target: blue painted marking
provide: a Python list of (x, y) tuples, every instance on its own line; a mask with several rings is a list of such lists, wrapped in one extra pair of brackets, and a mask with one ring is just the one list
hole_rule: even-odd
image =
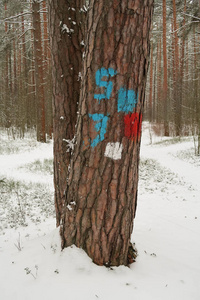
[(104, 140), (104, 136), (106, 132), (108, 118), (109, 117), (102, 114), (94, 113), (96, 114), (89, 114), (89, 117), (92, 118), (93, 121), (96, 122), (95, 129), (96, 130), (98, 134), (94, 140), (92, 141), (91, 146), (93, 147), (97, 146), (98, 143)]
[(118, 73), (112, 68), (107, 68), (109, 69), (102, 68), (98, 70), (97, 71), (95, 76), (96, 84), (99, 87), (105, 87), (105, 92), (102, 94), (96, 94), (95, 93), (94, 98), (99, 100), (99, 101), (103, 99), (110, 99), (110, 98), (112, 91), (113, 87), (113, 83), (110, 81), (102, 81), (102, 78), (105, 77), (112, 77), (116, 75)]
[(118, 93), (118, 112), (122, 111), (126, 113), (133, 112), (133, 108), (136, 106), (138, 99), (138, 93), (137, 96), (134, 90), (128, 90), (124, 88), (120, 88), (119, 92)]

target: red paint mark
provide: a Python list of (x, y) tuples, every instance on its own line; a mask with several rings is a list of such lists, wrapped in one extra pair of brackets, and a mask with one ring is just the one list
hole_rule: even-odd
[(137, 138), (137, 137), (140, 138), (141, 134), (142, 116), (142, 114), (134, 113), (130, 114), (125, 115), (124, 119), (125, 129), (125, 136), (130, 139), (133, 140)]

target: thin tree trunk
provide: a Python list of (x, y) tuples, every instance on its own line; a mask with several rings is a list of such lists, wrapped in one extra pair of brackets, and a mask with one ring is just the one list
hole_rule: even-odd
[[(17, 63), (16, 48), (16, 42), (14, 37), (13, 42), (13, 89), (15, 97), (16, 97), (17, 91)], [(13, 22), (13, 34), (15, 31), (15, 25)]]
[(153, 91), (153, 48), (151, 48), (151, 52), (150, 65), (150, 81), (149, 96), (149, 118), (150, 122), (152, 122), (152, 118), (153, 112), (152, 114), (152, 109), (153, 105), (152, 107)]
[(47, 65), (48, 65), (48, 59), (49, 43), (49, 38), (47, 26), (47, 11), (46, 0), (43, 0), (42, 5), (43, 12), (42, 10), (43, 16), (43, 23), (44, 21), (43, 28), (43, 36), (44, 42), (43, 40), (44, 50), (44, 64)]
[[(199, 72), (197, 72), (198, 84), (198, 90), (197, 94), (198, 92), (197, 99), (197, 119), (198, 135), (198, 140), (197, 153), (200, 157), (200, 77)], [(198, 71), (200, 67), (199, 61), (200, 59), (200, 54), (199, 52), (197, 53), (198, 59)], [(200, 37), (198, 34), (198, 43), (200, 46)], [(198, 26), (198, 33), (200, 30), (200, 23)], [(199, 2), (199, 14), (200, 12), (200, 0)], [(197, 71), (197, 68), (196, 69)]]
[(176, 2), (177, 1), (173, 0), (173, 20), (174, 40), (174, 46), (175, 70), (175, 88), (174, 92), (175, 108), (175, 130), (176, 136), (180, 136), (181, 132), (181, 125), (182, 109), (180, 99), (180, 80), (179, 75), (180, 77), (179, 62), (179, 42), (177, 30), (178, 30), (176, 12)]
[(91, 0), (87, 21), (86, 51), (84, 62), (79, 113), (77, 128), (77, 136), (66, 193), (66, 201), (61, 226), (62, 248), (74, 244), (78, 247), (83, 248), (97, 265), (127, 265), (127, 259), (136, 208), (138, 179), (138, 169), (141, 129), (142, 114), (144, 102), (146, 79), (150, 46), (149, 36), (153, 7), (153, 1), (121, 1), (117, 0), (111, 1), (104, 0), (98, 1)]
[[(11, 115), (10, 98), (11, 98), (10, 91), (10, 74), (9, 70), (10, 62), (10, 47), (7, 43), (5, 50), (6, 63), (5, 68), (5, 75), (6, 81), (4, 102), (5, 107), (5, 111), (6, 123), (5, 121), (6, 128), (9, 128), (11, 124)], [(4, 8), (5, 17), (7, 17), (7, 4), (5, 1)], [(8, 34), (8, 25), (6, 21), (5, 24), (5, 34)]]
[(34, 43), (35, 75), (36, 92), (37, 106), (37, 140), (41, 142), (45, 142), (46, 141), (45, 132), (45, 103), (44, 82), (43, 61), (43, 53), (41, 37), (41, 31), (40, 10), (40, 4), (37, 0), (33, 0), (32, 5), (32, 11), (33, 29)]
[(182, 39), (181, 51), (180, 68), (180, 77), (179, 82), (180, 82), (179, 86), (180, 90), (180, 97), (179, 95), (180, 101), (180, 109), (181, 109), (180, 113), (182, 114), (182, 108), (184, 92), (184, 83), (183, 79), (184, 75), (185, 55), (185, 28), (186, 20), (185, 22), (186, 5), (186, 0), (184, 2), (184, 16), (182, 26), (183, 26)]
[(24, 128), (26, 124), (29, 128), (30, 126), (30, 100), (28, 96), (27, 98), (28, 90), (28, 69), (27, 60), (26, 55), (27, 57), (26, 50), (26, 38), (25, 27), (25, 23), (23, 13), (23, 11), (21, 11), (21, 18), (22, 36), (22, 59), (23, 65), (22, 63), (23, 73), (23, 112)]
[(198, 91), (199, 75), (197, 65), (198, 65), (197, 58), (198, 55), (197, 50), (196, 36), (195, 27), (193, 27), (193, 35), (194, 45), (193, 43), (194, 51), (194, 55), (193, 64), (194, 74), (193, 81), (194, 85), (193, 86), (194, 94), (195, 108), (196, 114), (194, 118), (195, 118), (195, 122), (197, 130), (198, 141), (197, 146), (197, 150), (196, 152), (198, 156), (200, 153), (200, 116), (200, 102), (198, 96)]
[[(9, 57), (8, 52), (8, 48), (6, 45), (6, 51), (5, 49), (6, 55), (5, 53), (6, 59), (6, 75), (5, 73), (6, 81), (6, 91), (7, 89), (6, 93), (8, 93), (9, 89)], [(5, 19), (7, 16), (7, 2), (5, 2), (4, 7), (5, 15)], [(6, 21), (5, 23), (5, 34), (9, 33), (8, 32), (8, 25)]]
[(153, 74), (154, 72), (153, 85), (153, 122), (156, 122), (156, 110), (157, 104), (156, 89), (156, 85), (157, 69), (157, 60), (155, 60), (154, 66), (154, 70)]
[(176, 10), (176, 0), (173, 0), (173, 25), (174, 35), (175, 43), (174, 41), (175, 55), (175, 67), (176, 81), (178, 80), (179, 70), (179, 45), (177, 29), (178, 29), (177, 23)]
[(25, 28), (24, 21), (23, 10), (21, 13), (21, 18), (22, 34), (22, 54), (23, 64), (23, 68), (25, 80), (27, 80), (27, 66), (26, 51), (26, 45), (25, 32)]
[(166, 0), (163, 0), (163, 71), (164, 69), (163, 76), (164, 74), (163, 81), (163, 98), (164, 106), (164, 134), (165, 136), (169, 136), (169, 129), (168, 110), (168, 102), (167, 104), (168, 98), (168, 85), (167, 66), (167, 49), (166, 30)]
[(162, 119), (162, 111), (161, 94), (162, 94), (161, 87), (162, 83), (161, 85), (161, 38), (159, 38), (157, 45), (157, 121), (160, 125), (160, 123)]
[(175, 55), (175, 44), (174, 29), (173, 18), (172, 21), (171, 26), (173, 34), (172, 35), (172, 56), (171, 60), (172, 70), (172, 79), (173, 77), (172, 84), (172, 104), (173, 118), (175, 130), (175, 136), (176, 134), (176, 98), (177, 94), (176, 89), (177, 88), (176, 83), (176, 72)]
[(185, 21), (186, 5), (186, 0), (185, 0), (184, 5), (184, 17), (182, 27), (183, 25), (182, 41), (181, 56), (180, 74), (181, 76), (181, 83), (183, 80), (184, 71), (184, 67), (185, 51), (185, 27), (186, 21)]

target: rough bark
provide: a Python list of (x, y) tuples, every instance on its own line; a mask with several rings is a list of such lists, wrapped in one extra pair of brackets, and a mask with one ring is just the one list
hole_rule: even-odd
[(128, 251), (136, 208), (138, 177), (138, 167), (140, 143), (142, 114), (144, 102), (146, 79), (150, 44), (149, 37), (153, 7), (153, 1), (124, 0), (102, 1), (91, 0), (87, 21), (87, 33), (82, 85), (75, 148), (73, 155), (66, 193), (66, 201), (63, 213), (61, 226), (62, 248), (74, 244), (78, 247), (83, 248), (97, 265), (127, 265), (127, 259)]
[(53, 121), (54, 143), (54, 177), (56, 214), (57, 226), (59, 226), (67, 182), (68, 168), (71, 156), (70, 142), (74, 137), (80, 91), (82, 59), (82, 53), (84, 44), (83, 39), (83, 26), (85, 14), (83, 7), (84, 0), (74, 0), (70, 1), (62, 0), (49, 0), (49, 21), (50, 41), (52, 52), (52, 59), (53, 95)]

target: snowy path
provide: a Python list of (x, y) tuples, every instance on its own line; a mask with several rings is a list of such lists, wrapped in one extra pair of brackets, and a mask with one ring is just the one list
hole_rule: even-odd
[(136, 267), (136, 273), (140, 275), (146, 290), (150, 295), (140, 299), (166, 299), (181, 300), (200, 299), (200, 234), (200, 168), (175, 156), (178, 152), (187, 150), (192, 147), (192, 142), (183, 142), (173, 145), (164, 146), (160, 144), (149, 145), (148, 131), (144, 133), (141, 149), (141, 160), (145, 160), (151, 163), (154, 162), (156, 166), (148, 165), (149, 170), (145, 175), (141, 172), (144, 177), (139, 180), (139, 192), (137, 212), (134, 229), (133, 238), (139, 251)]
[[(67, 300), (93, 300), (97, 299), (104, 300), (122, 300), (200, 300), (200, 186), (199, 182), (200, 174), (200, 168), (187, 160), (182, 160), (177, 153), (187, 151), (193, 146), (192, 141), (187, 141), (169, 145), (164, 143), (149, 145), (148, 130), (145, 130), (142, 138), (140, 176), (137, 211), (132, 239), (136, 244), (138, 255), (136, 262), (129, 268), (122, 267), (109, 269), (94, 265), (83, 251), (74, 247), (70, 247), (61, 252), (60, 245), (59, 230), (55, 228), (55, 221), (52, 216), (39, 223), (33, 223), (26, 227), (7, 228), (0, 232), (0, 281), (2, 285), (0, 298), (4, 300), (40, 300), (44, 298), (51, 300), (63, 297), (63, 291), (67, 291)], [(38, 159), (52, 158), (52, 144), (43, 145), (38, 144), (36, 149), (17, 154), (7, 155), (0, 155), (0, 178), (5, 176), (26, 182), (43, 182), (52, 186), (52, 176), (32, 173), (21, 167)], [(20, 252), (16, 246), (19, 240), (19, 234), (22, 248)], [(32, 208), (37, 216), (38, 206)], [(25, 268), (33, 273), (36, 279), (31, 274), (26, 272)], [(35, 200), (32, 198), (30, 205), (32, 207)], [(44, 198), (46, 212), (48, 204)], [(153, 136), (154, 139), (162, 140)]]
[(178, 151), (190, 149), (192, 147), (192, 143), (190, 142), (185, 142), (179, 144), (164, 146), (157, 146), (153, 145), (153, 146), (149, 145), (149, 146), (141, 144), (141, 157), (144, 158), (150, 158), (156, 160), (163, 166), (169, 169), (173, 172), (177, 174), (188, 182), (189, 182), (197, 188), (200, 189), (200, 169), (198, 166), (192, 165), (188, 162), (184, 162), (184, 161), (172, 155), (177, 153)]
[(31, 150), (24, 149), (26, 150), (16, 154), (14, 154), (0, 155), (0, 178), (4, 178), (4, 177), (22, 181), (29, 183), (30, 182), (47, 184), (53, 187), (53, 182), (52, 177), (51, 175), (43, 174), (34, 174), (27, 169), (23, 169), (23, 167), (27, 164), (32, 163), (37, 160), (51, 159), (53, 158), (52, 143), (50, 144), (44, 144), (38, 143), (38, 144), (37, 148)]

